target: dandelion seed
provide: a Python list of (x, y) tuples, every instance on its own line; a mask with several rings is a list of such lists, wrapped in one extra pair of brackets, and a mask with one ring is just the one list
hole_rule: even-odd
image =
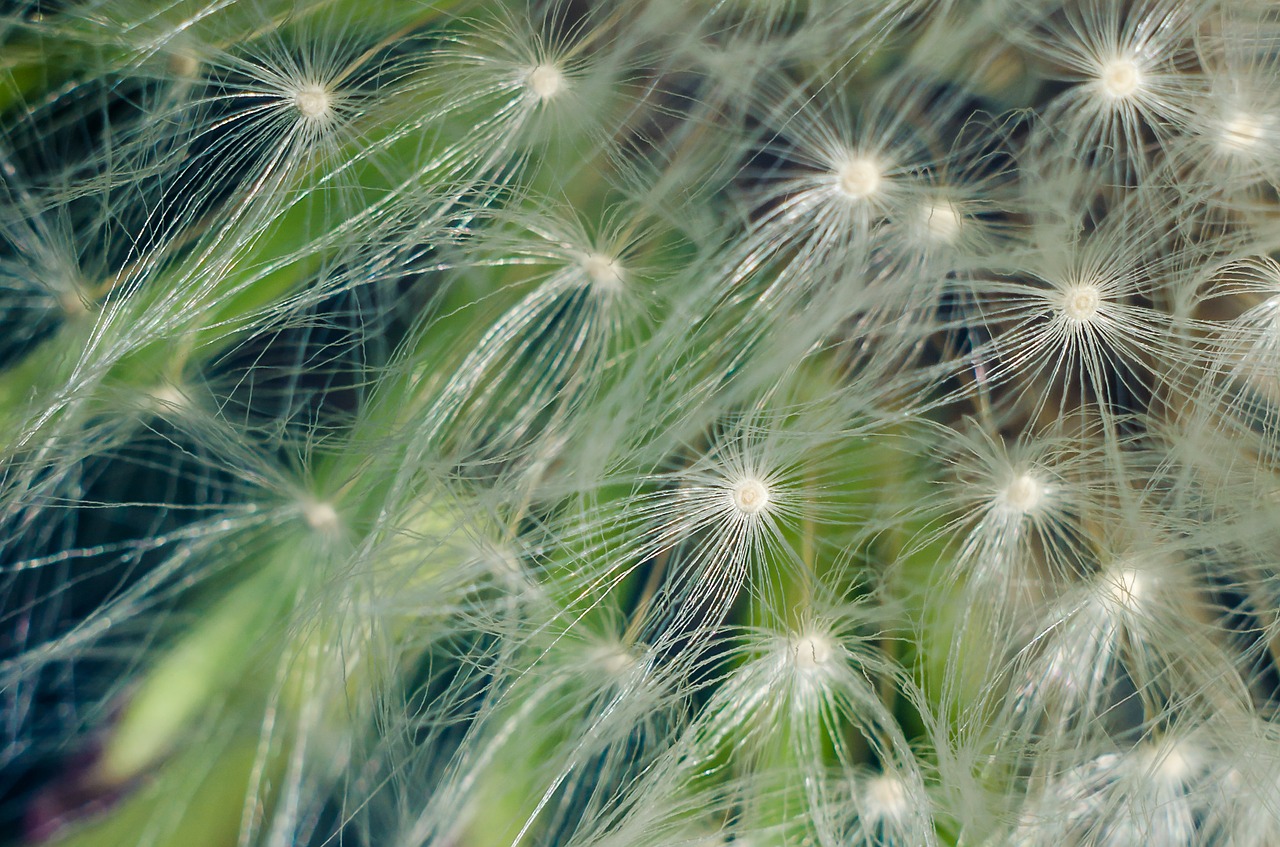
[(562, 71), (553, 64), (544, 62), (537, 65), (528, 71), (525, 81), (526, 86), (535, 99), (545, 102), (555, 97), (566, 88), (567, 81)]
[[(1088, 500), (1088, 492), (1070, 480), (1086, 474), (1097, 488), (1098, 456), (1068, 451), (1066, 439), (1027, 436), (1010, 445), (977, 428), (952, 433), (956, 479), (947, 481), (945, 508), (956, 516), (947, 533), (961, 542), (950, 565), (951, 580), (963, 588), (966, 609), (990, 608), (995, 618), (988, 623), (999, 628), (1013, 625), (1025, 605), (1038, 610), (1050, 586), (1077, 570), (1082, 552), (1074, 515)], [(949, 595), (938, 603), (955, 602)], [(982, 640), (989, 647), (991, 635)]]
[(899, 778), (885, 773), (866, 781), (863, 791), (863, 804), (864, 812), (871, 820), (901, 820), (906, 818), (911, 811), (910, 796), (906, 784)]
[(182, 51), (171, 54), (168, 60), (168, 70), (178, 78), (190, 80), (197, 78), (201, 68), (201, 62), (196, 56), (189, 52)]
[(620, 262), (616, 259), (600, 253), (593, 253), (586, 256), (582, 262), (583, 270), (594, 285), (603, 290), (612, 291), (620, 289), (625, 279), (624, 270)]
[[(1164, 536), (1163, 516), (1132, 514), (1102, 519), (1115, 546), (1100, 538), (1102, 564), (1095, 573), (1075, 580), (1037, 614), (1039, 621), (1027, 630), (1017, 657), (1011, 662), (1012, 696), (1004, 705), (1006, 718), (1019, 727), (1010, 737), (1043, 738), (1057, 750), (1084, 749), (1088, 744), (1119, 732), (1133, 732), (1164, 718), (1171, 702), (1180, 704), (1174, 713), (1188, 719), (1222, 710), (1244, 709), (1250, 696), (1222, 645), (1195, 573), (1205, 563), (1194, 563), (1183, 539)], [(1014, 742), (1007, 747), (1017, 757), (1038, 755)], [(1142, 760), (1143, 780), (1150, 785), (1153, 760)]]
[(854, 602), (790, 631), (783, 624), (749, 631), (742, 642), (749, 660), (733, 670), (707, 706), (699, 732), (709, 756), (727, 741), (763, 752), (784, 740), (812, 793), (813, 802), (819, 802), (823, 758), (816, 752), (834, 747), (837, 761), (852, 761), (850, 743), (854, 731), (875, 748), (885, 769), (901, 776), (913, 770), (914, 758), (876, 689), (894, 680), (895, 669), (875, 648), (872, 641), (855, 633), (866, 626), (866, 608)]
[(303, 504), (303, 516), (308, 526), (319, 535), (326, 537), (334, 536), (339, 532), (341, 524), (340, 516), (334, 506), (328, 502), (311, 500)]
[[(495, 239), (492, 262), (538, 268), (531, 280), (537, 282), (520, 301), (510, 305), (481, 342), (474, 347), (428, 413), (424, 426), (436, 430), (450, 423), (464, 440), (487, 441), (486, 450), (510, 450), (514, 443), (528, 443), (535, 435), (546, 441), (546, 424), (593, 395), (607, 370), (616, 366), (618, 353), (628, 347), (647, 320), (646, 301), (650, 292), (642, 286), (628, 285), (632, 274), (643, 279), (643, 269), (629, 262), (631, 251), (646, 242), (646, 230), (630, 217), (625, 237), (620, 222), (630, 209), (609, 210), (603, 232), (592, 235), (576, 215), (562, 215), (563, 210), (545, 209), (535, 216), (521, 217), (514, 239)], [(548, 411), (558, 408), (562, 411), (549, 416)], [(459, 416), (471, 418), (463, 424)]]
[(729, 490), (729, 496), (734, 509), (745, 516), (752, 517), (767, 509), (771, 500), (769, 487), (761, 479), (754, 477), (747, 477), (732, 484)]
[(1258, 147), (1268, 134), (1269, 122), (1266, 118), (1262, 118), (1241, 112), (1237, 112), (1223, 122), (1216, 143), (1218, 150), (1227, 154), (1248, 152)]
[(960, 234), (963, 223), (962, 215), (954, 203), (946, 199), (936, 199), (924, 202), (921, 208), (921, 217), (924, 223), (926, 233), (934, 240), (944, 243), (953, 243)]
[(1138, 611), (1148, 589), (1147, 582), (1149, 578), (1133, 567), (1121, 567), (1113, 572), (1108, 573), (1102, 577), (1102, 587), (1107, 598), (1114, 604), (1130, 613)]
[[(616, 532), (630, 539), (599, 558), (609, 573), (593, 577), (597, 582), (612, 581), (640, 564), (660, 560), (667, 578), (647, 608), (642, 637), (651, 645), (666, 639), (700, 640), (712, 635), (723, 616), (746, 591), (754, 597), (776, 599), (785, 586), (812, 582), (815, 551), (802, 549), (789, 538), (802, 517), (816, 527), (830, 524), (834, 533), (851, 519), (831, 493), (849, 479), (851, 439), (822, 431), (821, 426), (839, 426), (842, 436), (849, 424), (845, 418), (835, 423), (818, 415), (793, 418), (771, 409), (758, 408), (718, 421), (701, 456), (691, 461), (682, 456), (673, 470), (652, 474), (652, 489), (632, 499), (621, 527), (615, 509), (592, 521), (614, 523)], [(793, 632), (788, 631), (760, 646), (774, 679), (794, 676), (798, 662), (809, 661), (825, 675), (838, 662), (824, 662), (827, 652), (820, 639), (808, 645), (808, 656), (797, 658)], [(823, 631), (802, 629), (802, 634)]]
[(1027, 515), (1037, 510), (1044, 501), (1046, 494), (1046, 487), (1034, 474), (1024, 471), (1011, 479), (998, 495), (1000, 504), (1016, 514)]
[(1143, 72), (1136, 61), (1129, 57), (1117, 57), (1103, 63), (1099, 69), (1097, 84), (1105, 96), (1117, 100), (1130, 98), (1141, 88), (1144, 82)]
[(624, 645), (620, 644), (603, 644), (595, 646), (590, 653), (590, 661), (594, 666), (599, 667), (608, 677), (621, 677), (637, 665), (636, 658)]
[(1180, 785), (1186, 783), (1197, 769), (1198, 751), (1185, 739), (1175, 739), (1170, 742), (1150, 745), (1144, 752), (1146, 769), (1165, 785)]
[(831, 661), (835, 654), (835, 646), (829, 637), (819, 632), (808, 632), (794, 639), (792, 646), (792, 652), (797, 669), (803, 674), (811, 674), (818, 671)]
[[(924, 101), (927, 90), (916, 82), (905, 80), (887, 83), (855, 108), (849, 102), (825, 92), (800, 99), (793, 85), (779, 80), (758, 106), (759, 118), (773, 135), (758, 156), (783, 162), (761, 174), (762, 185), (756, 201), (761, 211), (754, 236), (742, 247), (754, 263), (759, 261), (756, 251), (785, 254), (792, 245), (800, 250), (788, 260), (797, 266), (799, 278), (823, 278), (836, 268), (862, 261), (873, 240), (904, 202), (913, 208), (924, 182), (918, 176), (933, 163), (922, 140), (905, 121), (903, 101)], [(946, 112), (947, 101), (927, 107)]]
[(1193, 118), (1200, 79), (1182, 68), (1191, 63), (1190, 37), (1206, 4), (1176, 0), (1139, 0), (1133, 3), (1117, 3), (1110, 0), (1081, 0), (1062, 4), (1060, 16), (1033, 14), (1030, 28), (1013, 36), (1049, 63), (1048, 75), (1078, 83), (1055, 97), (1044, 112), (1043, 131), (1037, 131), (1037, 149), (1069, 168), (1083, 156), (1093, 157), (1108, 181), (1130, 181), (1134, 175), (1147, 173), (1154, 159), (1148, 154), (1152, 134), (1162, 146)]
[[(963, 365), (967, 370), (974, 358), (985, 366), (983, 387), (1002, 408), (1034, 420), (1054, 404), (1057, 418), (1066, 416), (1070, 407), (1086, 426), (1096, 416), (1118, 438), (1118, 398), (1143, 396), (1152, 365), (1177, 354), (1181, 338), (1175, 319), (1165, 311), (1148, 304), (1165, 266), (1177, 262), (1176, 250), (1158, 259), (1142, 255), (1133, 249), (1136, 239), (1154, 235), (1162, 220), (1150, 220), (1142, 210), (1140, 197), (1087, 234), (1064, 234), (1061, 228), (1047, 226), (1028, 263), (1012, 275), (1020, 281), (992, 280), (966, 286), (976, 301), (973, 318), (990, 338)], [(1013, 393), (1002, 393), (1007, 382)]]
[(947, 481), (945, 508), (956, 515), (946, 534), (958, 544), (953, 555), (943, 557), (946, 577), (937, 581), (927, 605), (954, 628), (947, 637), (949, 659), (940, 672), (942, 690), (962, 693), (966, 700), (980, 699), (992, 679), (1001, 676), (1007, 656), (1023, 643), (1029, 622), (1046, 612), (1061, 589), (1081, 568), (1086, 551), (1079, 532), (1077, 514), (1089, 501), (1090, 491), (1074, 481), (1083, 475), (1096, 481), (1090, 484), (1097, 488), (1098, 456), (1070, 450), (1066, 438), (1028, 435), (1009, 445), (978, 427), (954, 433), (955, 479)]
[(693, 623), (685, 619), (692, 615), (703, 618), (696, 627), (718, 619), (742, 588), (751, 583), (750, 571), (767, 563), (799, 567), (782, 536), (782, 524), (794, 519), (794, 509), (787, 494), (788, 486), (782, 482), (786, 472), (763, 473), (757, 470), (759, 458), (748, 445), (728, 444), (723, 447), (736, 453), (707, 459), (678, 475), (680, 486), (675, 492), (662, 492), (649, 511), (661, 520), (657, 549), (665, 549), (678, 542), (684, 542), (678, 568), (681, 573), (670, 589), (675, 594), (662, 613), (669, 618), (661, 628), (676, 630)]
[(883, 177), (883, 170), (877, 161), (870, 157), (852, 156), (837, 169), (834, 175), (835, 184), (842, 194), (852, 200), (861, 200), (872, 196), (879, 190)]
[(917, 845), (931, 847), (942, 843), (935, 833), (934, 810), (917, 772), (910, 768), (886, 768), (882, 771), (869, 774), (853, 783), (851, 803), (845, 802), (846, 815), (856, 815), (836, 831), (837, 837), (820, 843), (850, 845), (854, 847), (876, 847), (880, 845)]
[(1061, 311), (1069, 321), (1079, 324), (1092, 323), (1098, 315), (1102, 300), (1101, 292), (1098, 286), (1087, 283), (1080, 283), (1065, 287), (1061, 293)]
[(333, 108), (333, 99), (331, 93), (323, 86), (317, 83), (308, 83), (298, 88), (292, 95), (293, 104), (301, 116), (312, 121), (318, 122), (327, 120), (332, 116)]
[(60, 293), (57, 299), (65, 318), (73, 321), (81, 319), (91, 314), (90, 305), (78, 291), (66, 291)]
[[(1174, 160), (1180, 190), (1204, 198), (1206, 208), (1192, 212), (1198, 217), (1207, 216), (1215, 228), (1222, 226), (1254, 202), (1247, 195), (1280, 179), (1280, 147), (1277, 143), (1277, 131), (1280, 126), (1280, 96), (1274, 83), (1280, 68), (1280, 43), (1276, 41), (1275, 8), (1268, 5), (1219, 7), (1197, 39), (1196, 59), (1206, 80), (1189, 120), (1189, 132), (1176, 146)], [(1199, 222), (1188, 222), (1188, 232), (1200, 227)]]
[(163, 412), (171, 412), (190, 408), (190, 399), (178, 386), (171, 383), (166, 382), (152, 388), (146, 393), (146, 397), (157, 410)]

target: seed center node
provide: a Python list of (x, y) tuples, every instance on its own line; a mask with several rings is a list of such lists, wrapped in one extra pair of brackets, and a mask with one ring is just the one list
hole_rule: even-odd
[(731, 499), (735, 508), (740, 512), (747, 515), (754, 515), (760, 513), (769, 505), (770, 495), (768, 488), (761, 480), (750, 478), (738, 482), (731, 491)]

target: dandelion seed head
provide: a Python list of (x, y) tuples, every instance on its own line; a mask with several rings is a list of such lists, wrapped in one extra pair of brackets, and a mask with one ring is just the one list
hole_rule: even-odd
[(583, 270), (593, 285), (604, 290), (616, 290), (622, 287), (625, 277), (623, 267), (617, 260), (602, 253), (593, 253), (586, 255), (581, 264)]
[(1024, 471), (1013, 476), (999, 492), (998, 502), (1008, 510), (1018, 514), (1028, 514), (1034, 511), (1041, 505), (1047, 492), (1043, 483), (1032, 473)]
[(522, 575), (523, 570), (517, 557), (509, 550), (504, 548), (485, 550), (484, 558), (493, 573), (508, 576), (515, 576)]
[(959, 234), (962, 226), (962, 218), (956, 206), (948, 200), (939, 199), (925, 202), (922, 208), (922, 218), (926, 231), (930, 238), (938, 242), (949, 243), (953, 242)]
[(904, 781), (896, 777), (882, 774), (869, 780), (865, 785), (863, 796), (867, 816), (873, 820), (896, 819), (904, 819), (909, 811), (909, 794)]
[(525, 79), (527, 90), (538, 100), (544, 102), (556, 97), (566, 86), (566, 80), (562, 71), (552, 63), (542, 62), (530, 69)]
[(835, 647), (828, 635), (818, 632), (808, 632), (793, 639), (791, 647), (792, 656), (796, 669), (803, 673), (808, 673), (816, 671), (829, 663), (835, 654)]
[[(1273, 764), (1215, 724), (1202, 736), (1203, 708), (1271, 684), (1248, 669), (1255, 639), (1200, 640), (1199, 629), (1234, 629), (1236, 615), (1177, 621), (1207, 591), (1215, 609), (1267, 566), (1272, 450), (1237, 437), (1220, 472), (1169, 448), (1238, 434), (1223, 407), (1271, 430), (1280, 310), (1252, 311), (1267, 290), (1228, 261), (1265, 238), (1277, 118), (1267, 89), (1244, 89), (1216, 18), (1236, 3), (1011, 0), (997, 56), (984, 16), (954, 15), (952, 3), (885, 3), (800, 22), (790, 0), (749, 0), (689, 31), (680, 20), (540, 4), (499, 4), (492, 14), (342, 13), (236, 15), (212, 28), (187, 4), (63, 75), (35, 69), (4, 138), (6, 217), (15, 267), (47, 271), (12, 283), (4, 309), (33, 325), (0, 351), (0, 366), (58, 367), (32, 385), (60, 405), (16, 411), (15, 481), (2, 500), (16, 531), (52, 515), (0, 569), (0, 584), (16, 597), (77, 561), (117, 570), (142, 553), (192, 586), (211, 573), (210, 625), (172, 653), (212, 692), (247, 659), (268, 658), (284, 675), (254, 674), (246, 697), (216, 697), (209, 713), (287, 741), (317, 727), (334, 743), (296, 747), (279, 779), (243, 782), (229, 809), (245, 838), (308, 839), (322, 803), (372, 842), (614, 841), (717, 844), (1100, 840), (1172, 843), (1180, 823), (1137, 821), (1154, 797), (1175, 816), (1223, 786), (1249, 796)], [(62, 593), (22, 616), (16, 681), (106, 649), (140, 670), (164, 650), (166, 583), (149, 577), (63, 632)], [(154, 356), (129, 352), (201, 333), (179, 364), (226, 387), (214, 391), (168, 367), (130, 390), (127, 429), (97, 414)], [(324, 753), (413, 732), (413, 744), (380, 745), (373, 764), (408, 781), (386, 789)], [(80, 714), (107, 714), (118, 686), (78, 686), (69, 742), (94, 736)], [(292, 573), (309, 556), (360, 576), (299, 594)], [(269, 569), (230, 617), (219, 596), (241, 561)], [(1274, 80), (1273, 38), (1248, 36), (1244, 71)], [(128, 509), (130, 527), (164, 526), (144, 548), (98, 512)], [(226, 734), (184, 705), (179, 728), (196, 743)], [(1219, 67), (1228, 70), (1219, 107), (1193, 114)], [(354, 478), (342, 492), (296, 483), (313, 472)], [(309, 775), (322, 769), (354, 791), (333, 801)], [(862, 62), (885, 44), (910, 46), (909, 62)], [(72, 350), (18, 364), (47, 335)], [(1195, 836), (1231, 832), (1196, 806)], [(6, 753), (46, 740), (24, 723)], [(220, 470), (231, 461), (257, 471), (242, 485)], [(77, 607), (86, 589), (55, 585)], [(368, 462), (371, 444), (395, 461)]]
[(1220, 153), (1235, 154), (1244, 153), (1257, 148), (1264, 139), (1266, 134), (1265, 120), (1243, 112), (1238, 112), (1223, 122), (1216, 140), (1216, 146)]
[(509, 546), (489, 539), (475, 539), (467, 542), (463, 551), (463, 558), (481, 571), (505, 586), (514, 587), (526, 587), (526, 576), (519, 557)]
[(1188, 782), (1195, 769), (1197, 756), (1195, 751), (1186, 741), (1176, 741), (1152, 746), (1145, 750), (1141, 761), (1144, 771), (1167, 785), (1180, 785)]
[(200, 62), (194, 55), (184, 52), (178, 52), (171, 55), (168, 60), (168, 71), (178, 77), (185, 79), (191, 79), (196, 77), (200, 69)]
[(303, 504), (302, 511), (305, 522), (316, 534), (326, 537), (331, 537), (337, 535), (341, 524), (340, 517), (334, 506), (328, 502), (312, 500)]
[(165, 382), (153, 387), (145, 393), (152, 407), (160, 411), (171, 411), (183, 409), (189, 407), (189, 399), (177, 386), (171, 383)]
[(1149, 588), (1148, 579), (1137, 569), (1130, 567), (1118, 567), (1103, 575), (1103, 589), (1108, 600), (1122, 609), (1132, 612), (1138, 610)]
[(1101, 293), (1097, 285), (1090, 283), (1078, 283), (1067, 287), (1061, 292), (1060, 310), (1067, 319), (1076, 324), (1086, 324), (1091, 322), (1097, 317), (1102, 301)]
[(91, 311), (89, 305), (77, 291), (65, 291), (58, 298), (58, 302), (65, 317), (69, 320), (76, 320), (87, 316)]
[(879, 190), (883, 177), (882, 168), (874, 158), (863, 156), (851, 156), (835, 170), (834, 179), (838, 191), (848, 198), (854, 200), (862, 200), (874, 195)]
[(589, 661), (592, 666), (598, 668), (608, 676), (617, 677), (624, 675), (636, 665), (636, 657), (621, 643), (598, 644), (592, 648), (589, 654)]
[(771, 493), (767, 484), (756, 476), (747, 476), (734, 483), (729, 490), (729, 496), (732, 506), (736, 511), (745, 516), (755, 516), (767, 509), (771, 499)]
[(331, 115), (333, 107), (333, 99), (331, 93), (323, 86), (317, 83), (306, 83), (293, 92), (292, 99), (294, 107), (303, 118), (313, 121), (324, 121)]
[(1097, 82), (1100, 89), (1106, 96), (1114, 100), (1123, 100), (1131, 97), (1144, 85), (1144, 77), (1141, 69), (1133, 58), (1124, 56), (1114, 58), (1103, 63), (1098, 71)]

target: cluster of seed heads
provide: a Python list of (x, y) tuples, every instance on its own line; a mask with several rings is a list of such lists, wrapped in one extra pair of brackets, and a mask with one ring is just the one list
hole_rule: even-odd
[(1280, 843), (1280, 8), (1271, 0), (13, 0), (0, 4), (0, 845), (399, 847), (771, 845), (918, 847), (1268, 847)]

